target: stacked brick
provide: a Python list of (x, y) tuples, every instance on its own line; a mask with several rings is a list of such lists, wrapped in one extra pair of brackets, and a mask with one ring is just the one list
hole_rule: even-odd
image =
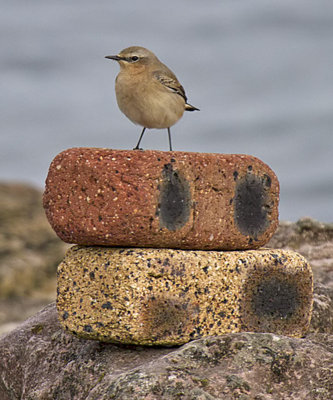
[(266, 164), (252, 156), (179, 152), (133, 151), (85, 148), (74, 148), (61, 153), (51, 162), (44, 195), (44, 206), (49, 222), (59, 237), (66, 242), (76, 244), (68, 252), (58, 269), (57, 309), (62, 326), (70, 332), (84, 338), (116, 343), (154, 345), (177, 345), (203, 336), (245, 331), (273, 332), (293, 336), (304, 336), (309, 324), (312, 306), (312, 273), (309, 265), (303, 257), (294, 252), (262, 248), (272, 236), (278, 224), (279, 183), (274, 173)]

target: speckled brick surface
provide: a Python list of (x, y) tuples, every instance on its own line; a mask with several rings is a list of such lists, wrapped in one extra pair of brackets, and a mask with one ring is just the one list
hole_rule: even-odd
[(53, 161), (49, 169), (44, 196), (44, 206), (49, 222), (60, 238), (66, 242), (84, 245), (96, 245), (142, 247), (157, 247), (191, 249), (221, 249), (226, 250), (256, 248), (262, 246), (271, 238), (278, 224), (279, 183), (274, 173), (266, 164), (252, 156), (179, 152), (113, 150), (88, 148), (74, 148), (60, 153)]
[(57, 305), (60, 322), (65, 329), (81, 337), (109, 342), (150, 345), (176, 345), (207, 335), (218, 335), (230, 332), (251, 331), (273, 332), (293, 336), (303, 336), (308, 328), (311, 314), (313, 286), (311, 268), (303, 257), (292, 251), (266, 249), (228, 252), (154, 249), (89, 247), (74, 246), (68, 251), (64, 260), (58, 267), (58, 288)]

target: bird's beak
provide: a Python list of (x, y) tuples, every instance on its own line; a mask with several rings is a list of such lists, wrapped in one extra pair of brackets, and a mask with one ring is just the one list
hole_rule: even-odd
[(119, 61), (123, 59), (117, 55), (111, 55), (109, 56), (105, 56), (105, 58), (114, 60)]

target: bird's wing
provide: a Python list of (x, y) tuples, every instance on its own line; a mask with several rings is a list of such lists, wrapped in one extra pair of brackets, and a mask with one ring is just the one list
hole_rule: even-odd
[(166, 88), (179, 95), (185, 100), (186, 103), (187, 99), (184, 88), (182, 86), (172, 72), (170, 71), (167, 73), (163, 71), (155, 71), (153, 74), (154, 78)]

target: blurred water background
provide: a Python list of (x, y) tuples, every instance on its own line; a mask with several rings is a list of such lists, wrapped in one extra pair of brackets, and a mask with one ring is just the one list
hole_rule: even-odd
[[(119, 68), (117, 64), (103, 58), (131, 45), (141, 45), (150, 49), (174, 71), (185, 88), (190, 103), (200, 108), (200, 112), (186, 114), (172, 129), (174, 150), (205, 152), (253, 154), (269, 164), (278, 176), (281, 185), (280, 218), (294, 221), (303, 216), (310, 216), (328, 222), (333, 222), (333, 6), (332, 0), (226, 1), (170, 0), (166, 1), (86, 0), (0, 0), (1, 9), (0, 18), (0, 179), (30, 182), (42, 188), (50, 162), (57, 153), (69, 147), (87, 146), (129, 149), (135, 146), (141, 129), (122, 115), (117, 106), (114, 91), (114, 80)], [(146, 133), (142, 143), (143, 148), (168, 150), (167, 131), (150, 130)]]

